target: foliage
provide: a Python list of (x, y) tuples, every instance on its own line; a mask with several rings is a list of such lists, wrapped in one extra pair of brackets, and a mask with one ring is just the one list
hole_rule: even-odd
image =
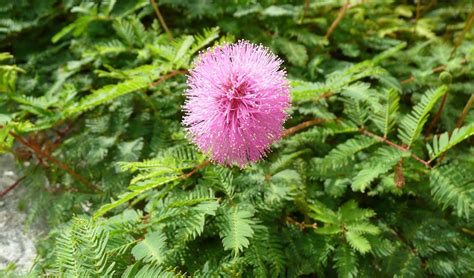
[[(474, 225), (472, 221), (474, 206), (474, 146), (474, 115), (472, 111), (474, 37), (471, 28), (474, 16), (470, 2), (416, 1), (351, 1), (342, 17), (337, 18), (345, 1), (168, 1), (156, 1), (171, 34), (166, 33), (149, 1), (92, 1), (62, 0), (32, 1), (18, 0), (0, 6), (0, 152), (14, 154), (24, 178), (19, 186), (27, 186), (28, 226), (39, 219), (46, 220), (51, 233), (37, 243), (38, 257), (29, 275), (33, 277), (48, 276), (71, 277), (291, 277), (303, 276), (378, 277), (452, 276), (467, 277), (474, 275)], [(188, 142), (181, 122), (187, 71), (197, 53), (209, 46), (244, 39), (268, 46), (283, 59), (292, 87), (291, 117), (286, 122), (287, 133), (264, 160), (243, 169), (213, 165)], [(0, 274), (15, 276), (12, 264)]]

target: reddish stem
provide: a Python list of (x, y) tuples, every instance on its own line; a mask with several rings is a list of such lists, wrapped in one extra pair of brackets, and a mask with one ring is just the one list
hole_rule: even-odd
[(94, 185), (71, 168), (48, 153), (44, 151), (36, 144), (31, 143), (26, 140), (20, 136), (13, 132), (10, 132), (10, 135), (14, 137), (17, 141), (29, 148), (36, 154), (39, 159), (45, 159), (57, 165), (57, 166), (65, 171), (78, 181), (90, 189), (96, 192), (100, 192), (100, 189)]
[(189, 178), (197, 172), (202, 169), (206, 167), (210, 162), (209, 160), (204, 160), (204, 161), (195, 167), (193, 169), (191, 172), (181, 175), (181, 179), (187, 179)]
[(324, 38), (327, 40), (331, 35), (339, 24), (341, 20), (342, 20), (346, 13), (349, 8), (350, 4), (348, 0), (346, 0), (342, 7), (340, 9), (338, 15), (329, 28)]
[(174, 39), (173, 38), (173, 36), (166, 23), (162, 15), (156, 2), (156, 0), (151, 0), (151, 3), (160, 22), (163, 28), (167, 34), (170, 40)]
[(161, 83), (162, 82), (175, 76), (181, 74), (187, 74), (188, 72), (188, 70), (175, 70), (161, 77), (156, 81), (150, 84), (149, 87), (154, 87)]
[(439, 120), (441, 116), (443, 109), (445, 105), (448, 93), (445, 93), (443, 96), (440, 106), (437, 112), (432, 120), (425, 133), (426, 135), (431, 134), (431, 132), (432, 130)]
[[(401, 146), (395, 143), (384, 137), (379, 136), (363, 128), (362, 127), (359, 131), (363, 134), (370, 136), (380, 141), (400, 150), (405, 152), (409, 152), (409, 148)], [(412, 153), (410, 153), (411, 157), (423, 164), (428, 168), (432, 168), (429, 162), (424, 160)]]
[(11, 185), (6, 188), (0, 192), (0, 198), (4, 197), (7, 194), (14, 189), (20, 184), (22, 180), (24, 180), (26, 176), (23, 176)]
[(295, 126), (285, 130), (282, 135), (282, 137), (285, 137), (290, 136), (302, 130), (315, 125), (326, 121), (327, 120), (316, 118), (318, 119), (314, 119), (307, 121), (306, 121)]

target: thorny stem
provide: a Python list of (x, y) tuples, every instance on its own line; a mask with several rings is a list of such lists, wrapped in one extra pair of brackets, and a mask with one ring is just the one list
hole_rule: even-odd
[(4, 197), (7, 194), (12, 190), (18, 186), (21, 182), (23, 180), (27, 177), (25, 176), (24, 176), (20, 178), (15, 182), (0, 192), (0, 198)]
[(324, 37), (327, 40), (331, 35), (345, 15), (348, 9), (350, 4), (348, 0), (346, 0), (342, 7), (340, 8), (338, 16), (336, 18), (331, 25)]
[(166, 23), (162, 15), (156, 2), (156, 0), (151, 0), (151, 3), (160, 22), (160, 23), (167, 34), (170, 40), (174, 39), (173, 38), (173, 36)]
[[(359, 131), (363, 134), (374, 138), (395, 148), (405, 152), (409, 152), (409, 148), (401, 146), (395, 143), (384, 137), (379, 136), (361, 127)], [(411, 157), (418, 161), (430, 169), (432, 168), (429, 162), (429, 161), (424, 160), (412, 153), (410, 153)]]

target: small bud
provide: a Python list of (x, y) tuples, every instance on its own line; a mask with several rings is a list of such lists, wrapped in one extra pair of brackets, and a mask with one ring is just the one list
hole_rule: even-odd
[(452, 83), (452, 76), (449, 72), (445, 71), (443, 71), (439, 76), (440, 81), (444, 84), (448, 85)]

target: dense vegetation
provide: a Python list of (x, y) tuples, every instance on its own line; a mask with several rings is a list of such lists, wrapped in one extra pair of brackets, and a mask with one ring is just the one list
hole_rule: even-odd
[[(92, 277), (168, 277), (185, 276), (208, 277), (385, 277), (448, 276), (473, 277), (474, 269), (474, 148), (470, 136), (474, 134), (474, 113), (470, 109), (474, 101), (474, 38), (472, 30), (474, 15), (471, 1), (358, 1), (278, 1), (274, 0), (192, 1), (181, 0), (141, 1), (15, 0), (0, 4), (0, 152), (14, 154), (23, 178), (15, 185), (28, 188), (24, 200), (29, 215), (27, 226), (40, 219), (46, 220), (51, 233), (38, 243), (38, 257), (29, 276)], [(266, 159), (243, 169), (212, 164), (188, 141), (181, 122), (187, 71), (197, 53), (213, 45), (243, 39), (263, 44), (282, 57), (292, 88), (292, 104), (284, 138), (274, 146)], [(0, 275), (16, 275), (13, 264)]]

